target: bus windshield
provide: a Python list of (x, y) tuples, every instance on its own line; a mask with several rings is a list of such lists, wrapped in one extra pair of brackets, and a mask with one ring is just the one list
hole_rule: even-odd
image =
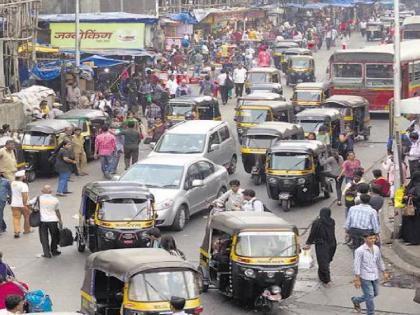
[(366, 64), (366, 87), (382, 87), (386, 86), (393, 87), (393, 64)]

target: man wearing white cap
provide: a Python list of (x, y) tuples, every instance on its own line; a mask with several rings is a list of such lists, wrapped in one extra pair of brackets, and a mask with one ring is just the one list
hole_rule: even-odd
[(29, 211), (28, 202), (29, 188), (27, 184), (23, 182), (25, 175), (25, 170), (21, 170), (15, 173), (16, 180), (12, 182), (11, 187), (12, 196), (11, 201), (12, 213), (13, 217), (14, 235), (15, 238), (19, 238), (21, 230), (21, 218), (23, 214), (24, 220), (24, 234), (27, 234), (31, 232), (29, 221), (30, 209)]

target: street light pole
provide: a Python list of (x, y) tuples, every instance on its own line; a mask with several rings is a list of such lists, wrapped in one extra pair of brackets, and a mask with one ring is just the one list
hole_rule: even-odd
[(124, 0), (120, 0), (120, 12), (124, 12)]
[(77, 84), (79, 87), (79, 81), (80, 61), (80, 19), (79, 15), (80, 11), (80, 0), (74, 0), (76, 1), (75, 14), (75, 34), (76, 32), (75, 41), (75, 49), (76, 69), (77, 74), (76, 76)]

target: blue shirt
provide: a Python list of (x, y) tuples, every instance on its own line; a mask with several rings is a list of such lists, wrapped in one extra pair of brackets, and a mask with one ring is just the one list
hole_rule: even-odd
[(354, 263), (354, 274), (365, 280), (373, 281), (379, 279), (379, 271), (384, 272), (385, 270), (385, 266), (381, 254), (379, 247), (374, 244), (371, 250), (365, 243), (355, 250)]
[(0, 201), (4, 202), (8, 200), (8, 199), (11, 195), (11, 187), (10, 182), (6, 179), (2, 177), (0, 177)]
[(354, 228), (365, 230), (373, 230), (377, 235), (380, 231), (378, 218), (377, 213), (370, 205), (364, 204), (360, 204), (354, 206), (350, 208), (348, 213), (346, 222), (345, 227), (348, 230)]

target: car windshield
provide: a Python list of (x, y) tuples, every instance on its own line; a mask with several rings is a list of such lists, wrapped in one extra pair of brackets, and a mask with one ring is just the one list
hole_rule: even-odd
[(269, 113), (267, 109), (242, 109), (240, 111), (238, 120), (241, 122), (246, 123), (260, 123), (266, 121), (268, 121), (269, 116), (268, 113)]
[(145, 220), (150, 219), (151, 215), (151, 211), (150, 204), (146, 199), (137, 199), (125, 198), (123, 199), (116, 199), (103, 202), (101, 207), (98, 213), (98, 219), (105, 221), (118, 221)]
[(52, 135), (38, 132), (34, 132), (30, 133), (25, 133), (23, 137), (22, 144), (25, 145), (47, 145), (47, 146), (56, 144), (55, 143), (55, 139)]
[(172, 189), (179, 188), (182, 179), (183, 171), (183, 166), (170, 165), (152, 164), (136, 164), (130, 168), (127, 172), (122, 175), (120, 181), (131, 181), (140, 183), (150, 188), (170, 188)]
[(290, 232), (281, 232), (271, 231), (269, 232), (244, 232), (239, 234), (236, 246), (236, 252), (238, 256), (253, 257), (288, 257), (296, 255), (296, 239), (294, 233)]
[(310, 59), (306, 58), (290, 58), (292, 66), (292, 67), (297, 68), (309, 68), (310, 66)]
[(263, 135), (257, 135), (253, 136), (247, 135), (246, 138), (245, 146), (252, 148), (270, 148), (270, 147), (272, 143), (277, 137), (273, 136)]
[(309, 91), (300, 90), (296, 91), (296, 100), (299, 101), (318, 102), (321, 100), (321, 91)]
[(305, 132), (317, 132), (322, 125), (324, 125), (324, 123), (323, 121), (315, 120), (304, 120), (302, 121), (298, 121), (298, 124), (303, 128)]
[(184, 116), (188, 113), (192, 113), (191, 112), (193, 108), (192, 104), (169, 104), (167, 110), (167, 115), (180, 116)]
[(188, 300), (196, 298), (199, 296), (199, 286), (197, 278), (192, 271), (185, 271), (177, 270), (175, 271), (165, 271), (149, 273), (144, 273), (138, 274), (131, 278), (129, 286), (129, 300), (145, 302), (166, 301), (170, 300), (173, 295)]
[(183, 154), (192, 153), (199, 153), (203, 152), (206, 140), (206, 134), (182, 134), (166, 133), (159, 142), (154, 151), (156, 152), (163, 153)]
[(307, 170), (311, 168), (311, 160), (309, 155), (303, 154), (298, 154), (282, 152), (283, 153), (276, 153), (272, 155), (271, 160), (271, 168), (277, 170), (296, 171), (300, 171)]
[(257, 83), (261, 83), (268, 82), (268, 74), (263, 72), (250, 72), (252, 73), (248, 73), (248, 79), (250, 82)]

